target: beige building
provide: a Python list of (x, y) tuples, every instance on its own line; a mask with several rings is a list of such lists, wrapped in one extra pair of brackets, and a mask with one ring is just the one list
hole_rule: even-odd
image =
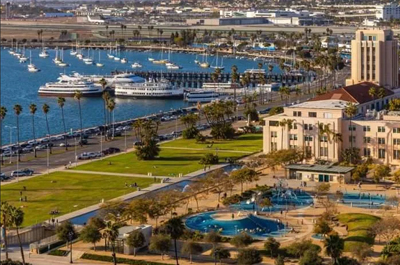
[[(299, 104), (285, 107), (283, 113), (265, 118), (265, 125), (263, 131), (263, 149), (265, 153), (282, 149), (297, 148), (303, 151), (309, 161), (323, 160), (335, 162), (340, 161), (342, 151), (352, 146), (360, 149), (360, 155), (365, 157), (370, 156), (378, 162), (387, 164), (400, 165), (400, 113), (391, 113), (381, 109), (392, 99), (399, 96), (389, 90), (385, 89), (385, 96), (379, 99), (373, 98), (367, 93), (370, 87), (379, 87), (372, 83), (365, 82), (359, 84), (341, 88)], [(357, 114), (350, 120), (345, 114), (344, 110), (350, 101), (357, 106)], [(321, 134), (319, 128), (329, 128), (330, 133)]]
[(390, 89), (399, 88), (399, 65), (397, 51), (398, 47), (397, 40), (394, 39), (392, 30), (386, 29), (370, 29), (368, 30), (360, 30), (356, 31), (355, 40), (352, 40), (351, 45), (351, 58), (352, 62), (351, 69), (351, 78), (346, 81), (346, 85), (351, 85), (366, 81), (375, 83)]

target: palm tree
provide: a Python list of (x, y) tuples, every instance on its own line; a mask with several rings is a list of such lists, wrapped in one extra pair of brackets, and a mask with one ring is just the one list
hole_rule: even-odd
[(351, 134), (351, 139), (350, 146), (351, 144), (351, 149), (353, 149), (353, 137), (352, 122), (352, 118), (356, 115), (357, 111), (357, 108), (355, 104), (351, 102), (348, 102), (344, 110), (345, 113), (350, 120)]
[(103, 90), (102, 96), (103, 102), (104, 121), (105, 125), (103, 130), (103, 134), (108, 135), (106, 134), (107, 128), (107, 112), (106, 114), (107, 103), (110, 98), (110, 95), (108, 91)]
[(7, 231), (7, 227), (13, 224), (11, 222), (10, 208), (11, 206), (5, 201), (1, 201), (1, 206), (0, 211), (1, 209), (1, 215), (2, 219), (1, 222), (2, 226), (3, 234), (5, 249), (5, 260), (8, 260), (8, 250)]
[(80, 142), (82, 145), (82, 137), (83, 131), (82, 120), (81, 103), (82, 93), (79, 91), (75, 91), (74, 98), (74, 99), (78, 101), (79, 112), (80, 122)]
[(237, 74), (238, 69), (236, 65), (233, 65), (231, 68), (232, 73), (231, 75), (231, 79), (232, 83), (234, 86), (234, 101), (236, 104), (236, 83), (238, 82), (239, 78), (238, 72)]
[(18, 149), (17, 154), (19, 163), (21, 161), (20, 158), (20, 152), (19, 147), (20, 149), (19, 142), (19, 115), (21, 114), (22, 110), (22, 106), (17, 104), (15, 106), (14, 104), (13, 110), (14, 108), (14, 112), (16, 116), (17, 134), (17, 141)]
[[(44, 105), (43, 103), (42, 110), (45, 115), (47, 131), (47, 136), (49, 140), (50, 138), (50, 130), (48, 120), (48, 113), (50, 110), (50, 106), (45, 103)], [(50, 143), (49, 143), (47, 148), (49, 148), (50, 152), (51, 155), (52, 153), (52, 147)]]
[(57, 101), (59, 106), (61, 110), (63, 126), (64, 130), (65, 144), (65, 150), (68, 150), (67, 133), (66, 129), (64, 113), (63, 108), (65, 104), (66, 99), (62, 97), (58, 97), (58, 101)]
[(281, 100), (285, 99), (287, 105), (288, 101), (289, 97), (290, 99), (290, 88), (285, 86), (281, 86), (283, 87), (280, 87), (278, 92), (279, 92), (281, 99)]
[(377, 91), (375, 87), (371, 87), (368, 91), (368, 93), (374, 100), (377, 96)]
[[(115, 103), (114, 99), (110, 98), (109, 98), (107, 102), (107, 108), (109, 112), (109, 117), (110, 125), (111, 125), (115, 122), (112, 119), (112, 112), (114, 111), (116, 103)], [(114, 136), (114, 131), (113, 134)], [(114, 129), (113, 127), (112, 129)]]
[(108, 221), (104, 230), (103, 231), (103, 237), (106, 241), (107, 239), (110, 244), (111, 242), (112, 249), (112, 253), (113, 261), (114, 265), (118, 264), (117, 263), (115, 249), (115, 242), (119, 235), (119, 231), (118, 230), (120, 226), (118, 223), (110, 221)]
[(175, 217), (170, 219), (164, 224), (163, 231), (167, 234), (171, 236), (171, 237), (174, 241), (174, 246), (176, 262), (176, 265), (179, 265), (178, 254), (177, 243), (177, 239), (182, 236), (185, 230), (185, 227), (180, 217)]
[[(36, 105), (32, 103), (29, 107), (31, 115), (32, 115), (32, 127), (33, 137), (34, 143), (36, 143), (35, 130), (35, 114), (37, 110), (37, 106)], [(36, 159), (37, 155), (36, 148), (34, 148), (34, 156)]]
[(338, 264), (338, 260), (342, 254), (343, 253), (344, 245), (344, 240), (338, 235), (330, 235), (330, 236), (326, 238), (324, 242), (326, 254), (330, 256), (332, 259), (333, 260), (333, 264)]
[[(6, 116), (7, 112), (7, 111), (6, 107), (2, 106), (0, 108), (0, 131), (1, 133), (2, 123)], [(1, 156), (1, 157), (1, 163), (3, 166), (4, 162), (3, 156)], [(1, 138), (0, 141), (1, 143)]]
[(25, 260), (24, 253), (20, 236), (19, 232), (19, 228), (22, 224), (24, 220), (24, 212), (19, 208), (17, 208), (13, 206), (11, 206), (10, 209), (10, 215), (11, 223), (15, 226), (19, 243), (22, 261), (23, 264), (25, 265)]

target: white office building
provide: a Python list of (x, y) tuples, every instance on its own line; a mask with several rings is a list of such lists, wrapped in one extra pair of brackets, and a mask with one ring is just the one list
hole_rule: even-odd
[(388, 21), (391, 19), (400, 19), (400, 5), (397, 3), (392, 3), (390, 4), (378, 6), (376, 8), (376, 18), (379, 19), (386, 21)]

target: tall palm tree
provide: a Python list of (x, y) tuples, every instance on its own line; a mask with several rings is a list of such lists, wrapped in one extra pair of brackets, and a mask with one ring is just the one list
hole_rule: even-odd
[[(0, 135), (2, 135), (2, 123), (6, 116), (7, 112), (7, 111), (6, 107), (2, 106), (0, 108)], [(1, 156), (1, 157), (1, 163), (3, 166), (4, 162), (3, 156)], [(0, 144), (1, 142), (1, 136), (0, 138)]]
[(83, 131), (82, 120), (81, 103), (82, 93), (79, 91), (75, 91), (74, 98), (74, 99), (78, 101), (79, 112), (80, 124), (80, 141), (82, 144), (82, 137)]
[(24, 253), (20, 236), (19, 231), (19, 229), (22, 224), (24, 220), (24, 212), (19, 208), (17, 208), (13, 206), (11, 206), (10, 209), (10, 213), (11, 223), (15, 226), (19, 243), (22, 261), (23, 265), (25, 265), (25, 260)]
[[(351, 102), (348, 102), (344, 110), (344, 112), (346, 115), (350, 120), (350, 127), (352, 127), (352, 118), (356, 115), (357, 111), (357, 108), (355, 104)], [(353, 131), (351, 128), (351, 140), (350, 145), (352, 150), (353, 148), (353, 140), (352, 142), (353, 136)]]
[[(48, 119), (48, 114), (50, 110), (50, 106), (45, 103), (44, 105), (43, 103), (42, 110), (45, 115), (47, 131), (47, 136), (49, 140), (50, 138), (50, 131)], [(48, 147), (51, 155), (52, 153), (52, 147), (50, 142), (50, 140), (47, 149)]]
[(17, 104), (15, 106), (14, 104), (13, 110), (14, 108), (14, 112), (16, 116), (17, 133), (17, 144), (18, 146), (17, 155), (19, 163), (21, 161), (20, 158), (20, 152), (19, 147), (20, 149), (19, 142), (19, 115), (21, 114), (22, 110), (22, 106)]
[(65, 143), (65, 150), (68, 150), (67, 134), (65, 122), (64, 110), (63, 109), (66, 101), (65, 98), (59, 96), (57, 102), (61, 110), (63, 126), (64, 131)]
[(3, 231), (3, 235), (5, 248), (5, 260), (8, 260), (8, 250), (7, 231), (7, 227), (12, 225), (11, 221), (10, 208), (11, 206), (5, 201), (1, 201), (1, 208), (0, 208), (2, 220), (1, 221)]
[[(107, 108), (109, 112), (109, 119), (111, 127), (114, 122), (112, 119), (112, 114), (115, 108), (116, 103), (115, 102), (113, 98), (109, 98), (107, 101)], [(114, 136), (114, 131), (113, 134)], [(112, 129), (114, 129), (113, 127)]]
[(330, 235), (330, 236), (326, 238), (324, 242), (326, 254), (330, 256), (332, 259), (333, 260), (333, 264), (338, 264), (338, 260), (342, 254), (343, 253), (344, 245), (344, 240), (338, 235)]
[(236, 85), (239, 79), (239, 77), (238, 72), (237, 74), (238, 69), (236, 65), (233, 65), (231, 68), (231, 73), (232, 71), (231, 78), (232, 83), (234, 86), (234, 101), (236, 104)]
[[(34, 143), (36, 144), (35, 129), (35, 114), (37, 110), (37, 106), (36, 105), (32, 103), (31, 105), (30, 103), (29, 109), (32, 116), (32, 130)], [(36, 159), (37, 155), (36, 148), (34, 148), (34, 156)]]
[(108, 91), (106, 91), (103, 89), (102, 97), (103, 101), (103, 105), (104, 121), (104, 125), (103, 134), (108, 135), (106, 134), (107, 128), (107, 112), (106, 114), (107, 103), (110, 98), (110, 95)]
[(180, 217), (175, 217), (170, 219), (165, 223), (163, 227), (163, 231), (167, 234), (171, 236), (171, 237), (174, 241), (174, 246), (176, 262), (176, 265), (179, 265), (178, 254), (177, 243), (177, 239), (181, 237), (185, 231), (185, 227)]
[(110, 244), (111, 242), (112, 252), (112, 256), (114, 265), (118, 264), (117, 263), (116, 255), (115, 250), (115, 242), (119, 235), (119, 231), (118, 230), (120, 226), (118, 223), (110, 221), (108, 221), (104, 230), (103, 231), (103, 238), (105, 238)]

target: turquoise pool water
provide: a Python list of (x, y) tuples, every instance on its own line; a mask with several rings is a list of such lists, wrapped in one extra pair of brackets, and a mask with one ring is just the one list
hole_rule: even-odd
[(366, 192), (363, 192), (359, 193), (344, 193), (343, 196), (343, 200), (338, 202), (346, 205), (351, 207), (366, 208), (376, 209), (381, 207), (385, 204), (386, 200), (386, 196), (382, 194), (375, 194)]
[(274, 207), (260, 207), (255, 203), (256, 199), (251, 199), (243, 201), (238, 204), (231, 205), (232, 208), (239, 210), (253, 211), (256, 210), (264, 212), (270, 212), (283, 211), (287, 209), (289, 210), (293, 209), (297, 209), (309, 206), (313, 203), (313, 199), (310, 194), (304, 191), (300, 190), (286, 189), (285, 191), (281, 191), (275, 190), (273, 195), (270, 199)]
[(255, 215), (250, 214), (245, 217), (239, 217), (235, 219), (229, 220), (218, 220), (213, 218), (213, 215), (219, 212), (208, 212), (195, 215), (190, 217), (186, 219), (185, 223), (188, 228), (202, 232), (206, 233), (213, 230), (215, 231), (219, 231), (221, 235), (228, 236), (233, 236), (243, 231), (253, 236), (258, 237), (262, 237), (279, 236), (286, 233), (285, 225), (276, 221), (255, 216)]

